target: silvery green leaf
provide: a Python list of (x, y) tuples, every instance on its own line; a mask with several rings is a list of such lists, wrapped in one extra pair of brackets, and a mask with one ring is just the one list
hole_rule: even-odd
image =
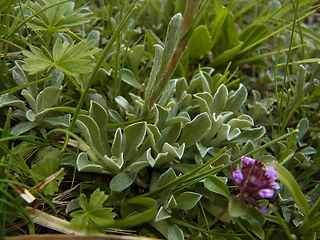
[(185, 146), (184, 142), (179, 148), (175, 147), (174, 147), (167, 143), (166, 142), (163, 146), (163, 152), (168, 152), (170, 156), (174, 157), (175, 158), (181, 159), (184, 153)]
[(307, 118), (302, 118), (299, 122), (299, 126), (298, 124), (299, 128), (298, 139), (300, 139), (300, 141), (307, 132), (309, 128), (309, 122)]
[(125, 98), (121, 96), (117, 96), (115, 99), (116, 102), (124, 111), (129, 112), (131, 109), (131, 107), (129, 103)]
[(247, 91), (244, 85), (240, 84), (240, 85), (237, 91), (229, 95), (226, 106), (225, 106), (224, 110), (227, 110), (233, 112), (237, 112), (247, 99)]
[[(102, 156), (106, 154), (101, 144), (100, 133), (100, 132), (99, 128), (97, 124), (90, 116), (86, 115), (79, 115), (76, 122), (77, 125), (80, 129), (87, 142), (100, 157), (102, 158)], [(85, 127), (82, 126), (85, 125)]]
[(164, 126), (168, 118), (169, 114), (168, 110), (159, 105), (156, 105), (156, 109), (155, 124), (158, 128), (159, 129), (161, 130)]
[(60, 87), (65, 75), (64, 74), (63, 72), (56, 69), (54, 69), (49, 76), (53, 78), (47, 79), (45, 83), (45, 87), (50, 87), (48, 86), (56, 87)]
[(10, 106), (15, 107), (20, 109), (25, 110), (26, 108), (24, 101), (20, 100), (16, 97), (13, 95), (7, 93), (0, 95), (0, 108), (6, 106)]
[(142, 85), (137, 81), (132, 71), (128, 69), (124, 68), (125, 69), (121, 69), (119, 72), (121, 80), (126, 83), (137, 89), (141, 89)]
[(176, 199), (177, 203), (177, 208), (184, 210), (189, 210), (193, 208), (200, 200), (202, 196), (202, 195), (198, 193), (192, 192), (186, 191), (188, 192), (184, 192)]
[(106, 101), (101, 94), (96, 92), (91, 92), (91, 91), (87, 93), (87, 98), (89, 102), (93, 101), (101, 105), (104, 109), (108, 109), (108, 107)]
[(309, 155), (316, 154), (317, 152), (317, 150), (315, 148), (311, 147), (307, 147), (305, 148), (300, 151), (302, 154)]
[(19, 135), (26, 132), (30, 130), (38, 125), (38, 123), (34, 122), (20, 122), (11, 129), (10, 134), (15, 135)]
[(168, 224), (168, 239), (183, 240), (185, 239), (183, 231), (176, 225), (174, 224)]
[[(243, 115), (240, 116), (240, 117), (231, 119), (227, 124), (230, 125), (230, 126), (232, 130), (236, 128), (242, 129), (248, 127), (254, 126), (254, 123), (251, 117), (249, 116), (250, 119), (246, 118), (247, 117), (242, 117)], [(247, 114), (246, 116), (248, 116)]]
[(213, 175), (211, 176), (210, 176), (205, 180), (204, 185), (205, 188), (215, 193), (217, 193), (224, 196), (228, 199), (231, 197), (229, 190), (226, 184), (226, 181), (222, 181), (224, 180), (220, 177), (218, 177)]
[(123, 167), (124, 163), (123, 153), (121, 153), (119, 157), (115, 156), (112, 156), (111, 158), (106, 155), (103, 157), (103, 161), (107, 169), (113, 172), (114, 172), (118, 173), (122, 167)]
[(255, 146), (251, 140), (248, 140), (244, 146), (243, 147), (239, 156), (239, 157), (242, 156), (243, 156), (252, 151), (255, 149)]
[(36, 121), (37, 114), (35, 114), (32, 110), (28, 110), (26, 113), (26, 116), (29, 121), (34, 122)]
[(176, 83), (177, 79), (171, 79), (167, 84), (166, 88), (161, 95), (160, 99), (158, 101), (158, 105), (165, 106), (168, 104), (172, 96), (173, 95), (176, 88)]
[(89, 41), (94, 40), (96, 42), (95, 47), (98, 47), (99, 43), (100, 35), (100, 31), (96, 30), (91, 30), (88, 34), (86, 39)]
[(118, 123), (123, 122), (124, 122), (124, 120), (118, 112), (112, 109), (111, 109), (107, 111), (109, 112), (108, 113), (110, 117), (113, 121)]
[(45, 126), (52, 127), (65, 127), (65, 128), (69, 126), (70, 122), (71, 116), (70, 114), (66, 114), (62, 116), (50, 117), (46, 117), (42, 119), (41, 118), (40, 124)]
[(103, 167), (100, 165), (94, 163), (90, 161), (89, 162), (88, 156), (86, 153), (82, 152), (78, 155), (76, 162), (78, 172), (79, 171), (88, 172), (99, 173), (103, 172)]
[(203, 137), (211, 127), (211, 121), (209, 116), (208, 113), (204, 112), (196, 116), (191, 122), (186, 124), (184, 127), (179, 140), (179, 144), (181, 144), (185, 143), (186, 147), (186, 148), (197, 142), (203, 138)]
[(212, 103), (210, 107), (212, 113), (220, 114), (224, 109), (227, 103), (228, 95), (228, 91), (227, 87), (223, 84), (221, 84), (217, 90), (213, 97)]
[(38, 113), (48, 108), (55, 106), (58, 102), (60, 98), (60, 89), (57, 87), (46, 87), (44, 90), (39, 93), (36, 99), (36, 109), (37, 113)]
[(177, 178), (177, 176), (174, 170), (170, 167), (167, 171), (162, 174), (158, 179), (158, 187), (162, 186)]
[(133, 172), (138, 172), (142, 169), (146, 167), (150, 166), (149, 162), (145, 161), (138, 160), (138, 161), (133, 163), (128, 167), (128, 171)]
[(123, 133), (125, 140), (125, 146), (124, 157), (126, 161), (130, 161), (130, 159), (134, 158), (138, 151), (138, 148), (142, 143), (145, 137), (146, 131), (146, 122), (139, 122), (130, 125), (125, 128), (124, 129)]
[(168, 65), (171, 61), (173, 54), (174, 54), (179, 41), (180, 31), (181, 26), (182, 24), (183, 18), (181, 13), (179, 13), (172, 17), (168, 25), (165, 42), (164, 47), (163, 55), (162, 59), (161, 66), (159, 73), (159, 77), (161, 77), (167, 69)]
[(147, 135), (153, 149), (154, 150), (158, 152), (159, 152), (158, 145), (159, 145), (159, 141), (161, 137), (161, 134), (159, 130), (156, 126), (151, 124), (147, 124)]
[(24, 89), (23, 89), (21, 93), (21, 95), (25, 97), (29, 105), (33, 111), (37, 111), (36, 102), (32, 95), (30, 94), (28, 90)]
[(172, 211), (169, 209), (173, 208), (176, 208), (177, 206), (177, 202), (174, 196), (172, 194), (169, 199), (165, 205), (163, 206), (167, 209), (170, 210), (170, 214)]
[(220, 115), (216, 116), (216, 113), (213, 113), (211, 120), (212, 122), (211, 128), (208, 131), (204, 139), (205, 142), (211, 141), (213, 138), (215, 136), (222, 125), (224, 119), (222, 115)]
[(136, 107), (137, 107), (142, 111), (143, 108), (145, 104), (145, 102), (141, 97), (136, 95), (132, 93), (129, 93), (130, 97), (131, 97), (132, 101)]
[(15, 62), (15, 66), (12, 70), (12, 77), (14, 80), (17, 86), (25, 84), (29, 82), (26, 76), (24, 71), (22, 69), (21, 65), (18, 63), (22, 63), (24, 62), (20, 61), (20, 60)]
[(206, 93), (196, 94), (194, 96), (199, 104), (200, 111), (201, 113), (206, 112), (209, 114), (210, 114), (210, 112), (209, 105), (211, 104), (208, 104), (207, 100), (206, 100), (204, 95), (206, 94), (210, 96), (211, 96), (211, 100), (212, 102), (212, 97), (209, 93), (205, 92)]
[(161, 139), (159, 145), (160, 148), (165, 142), (167, 142), (171, 144), (175, 143), (179, 137), (181, 132), (182, 127), (182, 123), (180, 122), (178, 122), (174, 124), (167, 127), (161, 131)]
[(177, 123), (181, 122), (182, 123), (186, 123), (191, 121), (191, 119), (188, 113), (186, 112), (180, 112), (178, 115), (167, 120), (166, 124), (164, 125), (167, 126)]
[(159, 153), (154, 161), (153, 166), (153, 167), (157, 168), (161, 168), (167, 165), (168, 165), (168, 164), (173, 158), (174, 157), (170, 156), (168, 152), (163, 152), (165, 153)]
[(110, 183), (110, 187), (111, 191), (119, 192), (124, 190), (130, 186), (133, 182), (137, 174), (137, 172), (133, 172), (127, 171), (129, 172), (122, 172), (113, 177)]
[(238, 128), (233, 128), (235, 129), (231, 130), (232, 131), (228, 134), (227, 139), (229, 141), (237, 137), (241, 134), (241, 130)]
[(163, 47), (157, 44), (153, 47), (155, 47), (155, 52), (154, 61), (148, 82), (146, 84), (146, 89), (145, 93), (146, 95), (146, 99), (149, 99), (157, 79), (157, 76), (160, 70), (164, 51)]
[(161, 221), (167, 219), (171, 217), (170, 213), (169, 213), (162, 205), (158, 211), (157, 216), (156, 214), (155, 221), (158, 222), (156, 221)]
[(144, 53), (145, 46), (141, 44), (138, 44), (130, 49), (127, 54), (128, 61), (130, 65), (133, 72), (137, 72), (140, 64), (141, 62), (141, 58), (143, 57), (143, 53)]
[(208, 151), (212, 149), (212, 147), (210, 147), (208, 148), (197, 142), (196, 145), (199, 152), (202, 158), (204, 158)]
[(262, 127), (251, 129), (249, 129), (243, 130), (241, 134), (237, 137), (230, 141), (230, 143), (244, 143), (248, 141), (249, 140), (254, 141), (261, 138), (265, 133), (266, 131), (265, 127), (261, 126)]
[(155, 160), (152, 156), (151, 152), (151, 148), (149, 148), (146, 152), (146, 157), (148, 162), (151, 167), (154, 167), (156, 161)]
[(108, 114), (104, 107), (97, 102), (95, 101), (90, 101), (89, 115), (96, 123), (98, 127), (100, 132), (101, 144), (104, 153), (106, 153), (110, 154), (110, 149), (108, 141), (107, 128), (108, 118)]
[(176, 90), (175, 95), (178, 100), (181, 100), (187, 92), (188, 86), (186, 79), (183, 77), (184, 78), (179, 78), (176, 83)]
[(111, 152), (113, 156), (120, 156), (120, 155), (123, 151), (123, 142), (122, 138), (123, 139), (122, 135), (121, 130), (122, 129), (118, 128), (115, 133), (112, 146), (111, 148)]
[(207, 145), (212, 146), (219, 146), (219, 144), (226, 140), (227, 140), (227, 138), (229, 134), (231, 127), (227, 124), (222, 124), (221, 127), (218, 132), (216, 137)]

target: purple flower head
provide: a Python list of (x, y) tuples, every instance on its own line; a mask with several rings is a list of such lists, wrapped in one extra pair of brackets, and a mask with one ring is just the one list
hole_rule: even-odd
[[(259, 207), (259, 199), (271, 198), (275, 195), (275, 190), (279, 190), (280, 186), (275, 181), (277, 178), (277, 173), (275, 168), (271, 166), (266, 166), (261, 162), (255, 160), (251, 158), (242, 156), (242, 164), (241, 169), (233, 172), (232, 175), (234, 183), (239, 186), (240, 192), (238, 195), (238, 198), (243, 200), (255, 207)], [(267, 210), (261, 207), (259, 208), (263, 213)]]
[(242, 174), (240, 170), (235, 170), (237, 171), (234, 171), (232, 175), (233, 177), (233, 179), (236, 184), (240, 184), (243, 179), (244, 179)]
[(242, 158), (241, 156), (241, 159), (244, 165), (251, 165), (255, 163), (257, 161), (253, 159), (248, 157), (243, 156)]
[(276, 169), (272, 166), (266, 166), (266, 175), (271, 179), (276, 180), (277, 178), (277, 174)]
[(258, 191), (259, 196), (262, 198), (270, 198), (274, 196), (274, 190), (272, 189), (262, 189)]

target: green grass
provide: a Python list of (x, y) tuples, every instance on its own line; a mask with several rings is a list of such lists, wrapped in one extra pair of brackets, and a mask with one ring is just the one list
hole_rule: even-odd
[[(128, 231), (132, 235), (166, 239), (316, 239), (320, 230), (319, 199), (320, 128), (319, 45), (319, 4), (308, 0), (238, 1), (204, 0), (67, 1), (63, 0), (37, 1), (11, 0), (0, 2), (0, 135), (0, 237), (40, 233), (67, 233), (108, 234), (116, 228), (116, 232)], [(247, 156), (277, 168), (279, 188), (271, 199), (259, 199), (259, 206), (268, 206), (266, 214), (239, 197), (239, 187), (232, 181), (232, 172), (241, 168), (241, 156)], [(43, 223), (44, 216), (50, 218), (49, 227)]]

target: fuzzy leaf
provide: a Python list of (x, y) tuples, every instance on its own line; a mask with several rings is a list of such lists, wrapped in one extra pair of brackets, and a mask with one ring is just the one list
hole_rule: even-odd
[(129, 172), (122, 172), (113, 177), (110, 183), (110, 188), (112, 191), (119, 192), (124, 190), (130, 186), (133, 182), (137, 174), (137, 172), (135, 171), (131, 171)]
[(191, 122), (186, 124), (182, 132), (179, 141), (180, 146), (181, 144), (185, 143), (186, 147), (186, 148), (199, 141), (207, 132), (210, 128), (211, 126), (211, 122), (208, 113), (204, 112), (196, 116)]
[(125, 69), (121, 69), (119, 73), (120, 75), (121, 80), (128, 84), (137, 89), (140, 89), (142, 86), (136, 79), (134, 76), (133, 72), (131, 70), (124, 68)]
[(205, 188), (206, 188), (211, 191), (222, 195), (229, 199), (231, 195), (225, 182), (224, 182), (219, 178), (215, 176), (210, 176), (205, 180), (204, 184)]
[(146, 122), (137, 122), (139, 123), (135, 123), (128, 126), (124, 129), (123, 134), (125, 138), (126, 148), (125, 146), (124, 156), (126, 160), (127, 161), (135, 157), (135, 155), (138, 151), (138, 148), (142, 143), (144, 139), (146, 132)]
[(188, 210), (191, 209), (198, 203), (202, 196), (201, 194), (193, 192), (184, 192), (178, 197), (176, 201), (177, 201), (177, 208), (184, 210)]
[(85, 153), (83, 152), (79, 154), (76, 161), (77, 169), (78, 171), (87, 172), (100, 173), (103, 171), (103, 167), (100, 165), (94, 163), (90, 161), (89, 162), (88, 155)]
[(48, 108), (52, 107), (58, 103), (60, 96), (60, 89), (57, 87), (48, 87), (39, 93), (36, 99), (36, 109), (37, 113), (38, 113)]
[(227, 111), (235, 112), (239, 110), (242, 105), (243, 105), (247, 98), (247, 91), (244, 85), (240, 84), (240, 85), (237, 91), (230, 95), (227, 101), (227, 103), (224, 110)]

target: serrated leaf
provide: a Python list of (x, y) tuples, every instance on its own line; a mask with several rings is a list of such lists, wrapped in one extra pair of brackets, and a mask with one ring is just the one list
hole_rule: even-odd
[[(45, 158), (41, 164), (37, 164), (33, 165), (31, 170), (32, 174), (36, 179), (38, 181), (44, 180), (45, 179), (53, 174), (59, 170), (60, 163), (59, 159), (55, 158), (56, 159), (49, 158)], [(63, 177), (64, 173), (61, 173), (53, 180), (48, 183), (47, 185), (42, 188), (42, 191), (46, 194), (51, 195), (55, 193), (58, 189), (58, 185), (57, 180), (61, 180)]]
[(183, 192), (176, 200), (177, 204), (177, 208), (184, 210), (189, 210), (193, 208), (200, 200), (202, 196), (201, 194), (193, 192)]
[(98, 49), (94, 48), (94, 40), (88, 42), (84, 40), (76, 44), (72, 43), (69, 43), (65, 40), (63, 43), (61, 39), (58, 39), (54, 45), (52, 56), (47, 50), (43, 48), (42, 50), (34, 46), (30, 46), (31, 51), (24, 51), (24, 53), (27, 57), (25, 60), (26, 63), (23, 67), (23, 69), (33, 74), (40, 72), (52, 67), (57, 69), (65, 73), (65, 74), (75, 76), (79, 74), (89, 73), (93, 69), (89, 66), (91, 61), (87, 58), (98, 51)]
[(105, 202), (108, 197), (104, 192), (99, 190), (99, 188), (97, 188), (92, 194), (89, 201), (89, 205), (88, 205), (90, 209), (99, 208), (103, 206), (101, 205)]

